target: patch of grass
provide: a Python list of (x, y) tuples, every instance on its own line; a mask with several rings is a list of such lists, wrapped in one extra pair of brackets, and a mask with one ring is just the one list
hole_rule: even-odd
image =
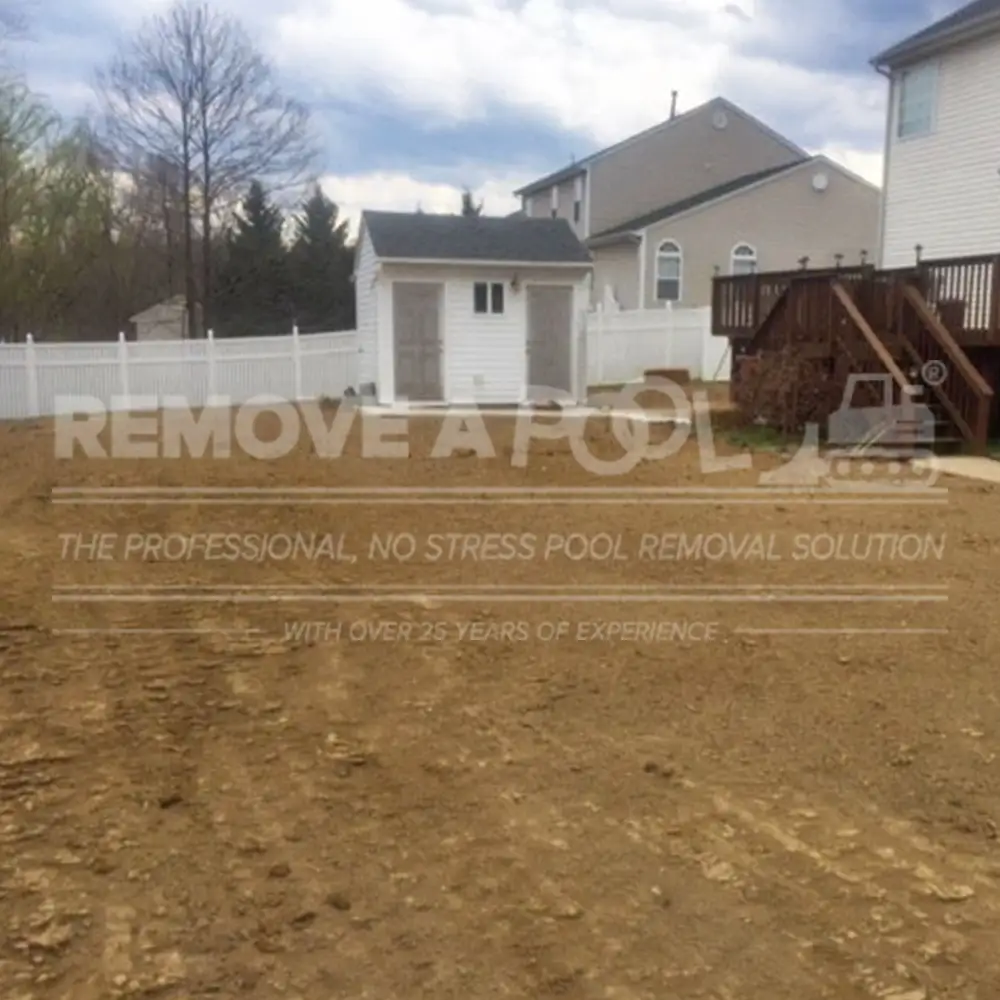
[(773, 428), (762, 426), (743, 426), (724, 429), (720, 431), (722, 439), (735, 447), (759, 451), (777, 451), (801, 445), (801, 436), (797, 439), (791, 436), (785, 435)]

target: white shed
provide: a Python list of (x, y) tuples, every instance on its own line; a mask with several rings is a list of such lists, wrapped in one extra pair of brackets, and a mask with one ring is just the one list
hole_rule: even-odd
[[(178, 295), (158, 303), (130, 317), (130, 322), (136, 326), (136, 341), (158, 341), (190, 339), (191, 335), (189, 327), (185, 295)], [(196, 317), (199, 309), (196, 303)]]
[(373, 394), (381, 406), (400, 402), (493, 405), (519, 404), (529, 400), (529, 386), (558, 389), (581, 401), (586, 397), (584, 321), (591, 277), (591, 256), (565, 220), (374, 212), (363, 212), (356, 252), (355, 279), (362, 393)]

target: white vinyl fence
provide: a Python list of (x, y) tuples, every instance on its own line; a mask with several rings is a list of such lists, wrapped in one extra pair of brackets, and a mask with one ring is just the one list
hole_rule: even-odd
[(237, 404), (265, 394), (288, 399), (339, 398), (347, 388), (357, 388), (358, 344), (356, 331), (300, 335), (295, 331), (279, 336), (216, 339), (210, 334), (202, 340), (131, 342), (121, 333), (117, 341), (86, 343), (34, 343), (29, 336), (26, 344), (0, 345), (0, 419), (28, 418), (66, 413), (69, 397), (94, 397), (102, 407), (158, 409), (165, 397), (181, 397), (192, 407), (204, 406), (214, 397)]
[(711, 308), (672, 309), (668, 308), (652, 310), (596, 310), (587, 313), (587, 353), (588, 383), (593, 385), (628, 381), (641, 378), (644, 370), (652, 368), (687, 368), (692, 379), (707, 381), (730, 381), (729, 343), (726, 338), (711, 336)]

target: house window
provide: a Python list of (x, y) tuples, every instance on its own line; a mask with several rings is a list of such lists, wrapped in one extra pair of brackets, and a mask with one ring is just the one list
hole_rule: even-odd
[(733, 250), (731, 255), (730, 270), (731, 275), (743, 275), (755, 273), (757, 269), (757, 254), (755, 248), (748, 244), (739, 244)]
[(681, 297), (682, 263), (682, 252), (680, 247), (676, 242), (666, 241), (660, 244), (657, 254), (656, 277), (656, 298), (661, 301), (678, 302)]
[(483, 315), (487, 314), (502, 315), (504, 311), (504, 283), (475, 282), (473, 287), (474, 313)]
[(554, 219), (558, 217), (558, 209), (554, 207), (551, 210), (551, 218), (553, 218)]
[(899, 77), (899, 95), (897, 129), (897, 138), (906, 138), (923, 135), (930, 133), (933, 122), (934, 102), (937, 79), (936, 64), (926, 64), (916, 68), (904, 71)]
[(573, 204), (573, 219), (574, 223), (579, 223), (581, 215), (581, 204), (580, 200), (575, 200)]

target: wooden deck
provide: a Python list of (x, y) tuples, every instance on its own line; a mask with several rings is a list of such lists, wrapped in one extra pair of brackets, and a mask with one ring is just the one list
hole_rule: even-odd
[[(715, 278), (713, 289), (712, 322), (714, 335), (729, 337), (733, 346), (734, 380), (738, 379), (746, 358), (756, 358), (755, 364), (776, 364), (782, 351), (803, 361), (820, 361), (833, 376), (829, 387), (835, 394), (852, 373), (887, 373), (900, 399), (924, 386), (941, 412), (943, 422), (977, 451), (985, 452), (990, 431), (1000, 425), (1000, 415), (993, 403), (1000, 383), (1000, 254), (949, 260), (924, 260), (911, 267), (887, 270), (867, 265), (821, 270), (800, 270)], [(929, 371), (944, 373), (938, 382), (923, 375)], [(790, 405), (787, 421), (794, 424), (796, 405)]]
[(750, 338), (757, 331), (780, 296), (794, 282), (839, 280), (849, 287), (876, 331), (883, 326), (878, 319), (891, 316), (898, 300), (899, 288), (913, 286), (938, 314), (957, 342), (964, 347), (1000, 346), (1000, 254), (926, 261), (907, 268), (881, 270), (871, 266), (845, 267), (826, 270), (802, 270), (719, 277), (714, 278), (712, 312), (714, 334), (731, 338)]

